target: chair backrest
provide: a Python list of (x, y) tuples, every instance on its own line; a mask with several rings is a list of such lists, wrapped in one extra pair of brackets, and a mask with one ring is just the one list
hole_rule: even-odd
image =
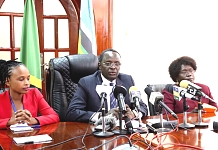
[(88, 75), (92, 74), (96, 71), (98, 70), (98, 57), (92, 54), (77, 54), (75, 55), (70, 55), (68, 56), (51, 59), (49, 62), (49, 67), (46, 72), (46, 99), (49, 104), (58, 114), (60, 118), (60, 121), (66, 121), (66, 112), (69, 104), (77, 88), (77, 84), (80, 79), (81, 78)]
[[(158, 92), (162, 93), (163, 89), (165, 88), (167, 84), (150, 84), (146, 86), (149, 87), (155, 92)], [(150, 104), (149, 98), (148, 96), (148, 104), (149, 108), (150, 116), (154, 116), (159, 114), (159, 110), (157, 105), (154, 106), (151, 102)]]

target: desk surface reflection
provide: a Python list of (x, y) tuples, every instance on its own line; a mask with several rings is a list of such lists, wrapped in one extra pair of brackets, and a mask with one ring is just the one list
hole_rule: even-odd
[[(24, 149), (50, 149), (57, 150), (64, 149), (64, 150), (81, 148), (83, 147), (88, 149), (100, 145), (117, 136), (115, 135), (111, 137), (105, 138), (97, 137), (93, 136), (92, 131), (93, 126), (88, 126), (87, 123), (71, 122), (60, 122), (54, 124), (43, 126), (38, 130), (32, 131), (34, 132), (13, 134), (10, 130), (0, 130), (0, 144), (4, 150), (11, 149), (11, 150)], [(213, 121), (218, 121), (217, 115), (212, 113), (203, 113), (202, 116), (202, 121), (207, 122), (210, 126), (202, 128), (203, 127), (188, 129), (189, 130), (181, 129), (171, 133), (166, 136), (162, 136), (159, 140), (163, 140), (161, 144), (171, 143), (180, 143), (180, 146), (172, 145), (168, 145), (160, 146), (160, 149), (183, 149), (181, 150), (197, 149), (196, 147), (209, 150), (216, 147), (216, 142), (218, 138), (218, 133), (213, 131)], [(19, 146), (14, 143), (12, 139), (14, 137), (27, 136), (36, 135), (40, 134), (49, 134), (53, 139), (52, 143), (31, 144)], [(97, 149), (107, 150), (111, 149), (119, 145), (127, 143), (129, 139), (122, 137), (114, 140)], [(147, 134), (142, 134), (140, 139), (146, 138), (148, 143), (151, 141), (151, 146), (154, 148), (160, 144), (157, 140), (152, 138), (156, 136), (152, 133)], [(198, 113), (187, 113), (187, 122), (194, 123), (198, 121)], [(140, 149), (144, 149), (148, 148), (146, 144), (142, 142), (137, 142), (133, 141)], [(145, 124), (147, 119), (157, 118), (160, 116), (149, 116), (142, 120)], [(179, 118), (179, 123), (183, 123), (183, 114), (178, 114)], [(88, 128), (87, 136), (84, 139), (84, 145), (82, 142), (82, 138)], [(169, 116), (171, 121), (174, 117)], [(133, 140), (138, 138), (137, 135)]]

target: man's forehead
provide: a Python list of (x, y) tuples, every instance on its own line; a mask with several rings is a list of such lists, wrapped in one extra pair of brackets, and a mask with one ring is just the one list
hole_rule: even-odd
[(116, 57), (120, 59), (120, 55), (118, 53), (110, 51), (106, 52), (105, 53), (103, 59), (105, 58), (105, 59), (116, 56)]
[(114, 55), (112, 51), (108, 51), (106, 52), (105, 52), (104, 56), (108, 56), (112, 57)]

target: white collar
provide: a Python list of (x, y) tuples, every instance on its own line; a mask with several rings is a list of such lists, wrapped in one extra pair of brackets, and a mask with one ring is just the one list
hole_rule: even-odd
[[(103, 83), (102, 81), (102, 85), (109, 86), (110, 86), (111, 81), (107, 80), (102, 74), (101, 72), (101, 76)], [(114, 85), (116, 84), (116, 79), (111, 82), (115, 84)]]

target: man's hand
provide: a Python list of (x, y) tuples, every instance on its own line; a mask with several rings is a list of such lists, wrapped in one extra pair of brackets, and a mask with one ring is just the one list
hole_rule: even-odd
[(119, 109), (117, 108), (112, 108), (114, 109), (110, 109), (106, 115), (106, 116), (111, 114), (117, 118), (115, 119), (119, 119)]
[[(134, 113), (133, 113), (130, 108), (126, 103), (125, 107), (126, 105), (126, 112), (121, 116), (124, 117), (125, 116), (131, 119), (135, 117)], [(110, 110), (109, 111), (106, 115), (112, 114), (113, 115), (118, 119), (119, 119), (119, 108), (114, 108)]]
[(126, 113), (123, 115), (125, 116), (129, 118), (129, 119), (133, 119), (135, 116), (133, 112), (132, 112), (130, 108), (126, 103)]

